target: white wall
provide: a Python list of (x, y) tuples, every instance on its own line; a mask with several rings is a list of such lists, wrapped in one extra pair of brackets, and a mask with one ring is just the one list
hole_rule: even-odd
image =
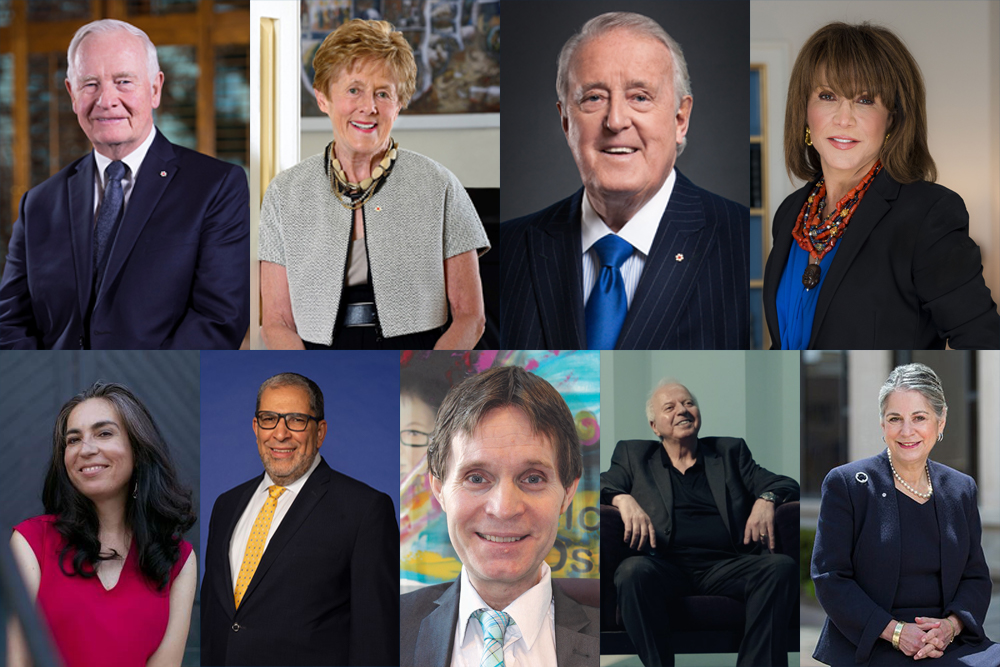
[[(890, 28), (903, 40), (922, 69), (926, 85), (930, 151), (938, 168), (938, 182), (962, 195), (970, 215), (970, 233), (983, 250), (984, 275), (996, 301), (1000, 302), (1000, 124), (997, 120), (1000, 115), (1000, 0), (842, 0), (835, 2), (772, 0), (751, 1), (751, 52), (758, 45), (788, 45), (789, 69), (806, 38), (830, 21), (862, 22), (867, 20)], [(777, 98), (768, 100), (768, 124), (780, 147), (787, 79), (777, 87), (783, 90)], [(789, 194), (800, 185), (790, 183), (783, 168), (770, 174)], [(773, 211), (781, 200), (769, 202)]]
[(799, 353), (770, 351), (684, 351), (617, 351), (613, 353), (602, 352), (601, 379), (601, 470), (607, 470), (617, 441), (627, 439), (656, 439), (645, 419), (645, 404), (649, 391), (662, 378), (673, 378), (685, 385), (698, 399), (702, 415), (701, 435), (742, 437), (746, 440), (758, 463), (775, 472), (799, 479)]
[[(500, 127), (441, 130), (393, 130), (392, 136), (400, 146), (431, 158), (445, 166), (456, 175), (465, 187), (500, 187)], [(303, 158), (322, 152), (332, 139), (332, 130), (319, 132), (315, 131), (302, 131), (301, 136), (301, 154)]]

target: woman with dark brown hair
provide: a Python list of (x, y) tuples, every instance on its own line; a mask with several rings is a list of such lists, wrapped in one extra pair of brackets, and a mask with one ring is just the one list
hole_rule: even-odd
[(936, 168), (928, 149), (924, 86), (919, 68), (902, 41), (885, 27), (832, 23), (819, 30), (807, 40), (796, 60), (789, 85), (784, 128), (784, 151), (788, 174), (807, 181), (807, 185), (788, 197), (777, 210), (772, 230), (774, 244), (765, 269), (763, 290), (765, 314), (774, 349), (942, 349), (948, 344), (953, 348), (994, 349), (1000, 345), (1000, 317), (983, 279), (980, 250), (968, 233), (968, 213), (960, 196), (936, 183)]

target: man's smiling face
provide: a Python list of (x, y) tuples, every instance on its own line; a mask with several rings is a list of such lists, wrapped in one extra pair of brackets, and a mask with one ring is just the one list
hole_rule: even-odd
[[(323, 443), (327, 427), (325, 420), (317, 422), (310, 420), (304, 431), (293, 431), (288, 429), (285, 419), (279, 419), (274, 429), (263, 429), (254, 417), (253, 423), (259, 454), (265, 469), (275, 483), (285, 486), (300, 478), (309, 468)], [(309, 402), (309, 394), (305, 389), (295, 386), (277, 386), (265, 389), (260, 399), (260, 412), (297, 413), (313, 415)]]
[(701, 424), (699, 409), (688, 389), (679, 383), (662, 386), (655, 394), (652, 402), (653, 410), (653, 420), (650, 425), (654, 433), (663, 441), (675, 441), (692, 436), (697, 437)]

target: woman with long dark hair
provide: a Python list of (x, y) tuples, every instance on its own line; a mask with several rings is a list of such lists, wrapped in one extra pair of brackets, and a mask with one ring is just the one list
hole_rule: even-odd
[[(190, 491), (180, 485), (165, 442), (148, 410), (128, 388), (120, 384), (98, 382), (64, 404), (54, 424), (52, 456), (43, 489), (44, 514), (16, 525), (10, 544), (28, 590), (48, 623), (54, 642), (67, 667), (101, 664), (128, 666), (180, 665), (183, 657), (197, 582), (197, 564), (190, 544), (181, 537), (195, 523)], [(11, 665), (28, 664), (19, 632), (11, 632)]]

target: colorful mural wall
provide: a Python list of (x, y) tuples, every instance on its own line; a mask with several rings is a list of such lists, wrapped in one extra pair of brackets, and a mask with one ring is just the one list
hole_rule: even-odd
[(430, 491), (425, 454), (428, 436), (433, 431), (433, 416), (449, 389), (467, 377), (495, 366), (517, 365), (547, 380), (561, 393), (575, 419), (581, 444), (584, 472), (573, 502), (562, 517), (554, 547), (546, 559), (555, 578), (599, 578), (599, 573), (600, 375), (600, 352), (580, 351), (479, 351), (459, 352), (403, 351), (400, 358), (401, 387), (400, 404), (400, 533), (400, 561), (401, 593), (418, 585), (453, 581), (462, 568), (450, 543), (445, 516)]

